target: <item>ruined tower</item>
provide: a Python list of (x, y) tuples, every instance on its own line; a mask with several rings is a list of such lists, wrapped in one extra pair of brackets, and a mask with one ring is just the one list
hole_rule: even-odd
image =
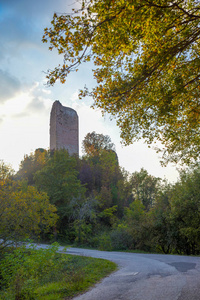
[(53, 105), (51, 110), (50, 121), (50, 150), (57, 149), (55, 150), (62, 149), (66, 149), (70, 155), (75, 154), (79, 155), (79, 142), (78, 137), (79, 133), (78, 122), (78, 116), (76, 111), (68, 107), (64, 107), (58, 100), (53, 103)]

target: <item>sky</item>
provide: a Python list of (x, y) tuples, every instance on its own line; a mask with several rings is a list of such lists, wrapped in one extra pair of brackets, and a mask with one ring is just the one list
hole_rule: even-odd
[(48, 69), (52, 69), (62, 62), (62, 57), (59, 56), (56, 51), (48, 51), (48, 45), (41, 42), (45, 26), (49, 27), (54, 13), (68, 13), (76, 4), (76, 0), (36, 0), (32, 1), (22, 0), (0, 0), (0, 142), (0, 159), (9, 164), (17, 171), (22, 160), (25, 154), (29, 154), (38, 148), (42, 148), (49, 149), (49, 131), (50, 113), (52, 105), (55, 100), (59, 100), (62, 105), (73, 108), (77, 111), (79, 118), (79, 133), (80, 155), (82, 155), (81, 148), (82, 142), (87, 133), (94, 131), (101, 134), (109, 135), (113, 143), (115, 144), (120, 166), (131, 173), (139, 171), (143, 168), (147, 170), (150, 175), (166, 179), (170, 182), (176, 182), (178, 176), (178, 172), (176, 166), (170, 164), (163, 168), (160, 163), (160, 158), (155, 150), (151, 149), (142, 141), (133, 144), (129, 146), (122, 146), (119, 129), (116, 125), (115, 120), (111, 120), (109, 115), (103, 117), (100, 111), (91, 108), (92, 100), (87, 98), (83, 100), (78, 100), (78, 91), (86, 85), (91, 88), (95, 83), (92, 74), (92, 67), (91, 63), (82, 65), (78, 72), (70, 74), (65, 84), (56, 83), (53, 87), (48, 87), (45, 73)]

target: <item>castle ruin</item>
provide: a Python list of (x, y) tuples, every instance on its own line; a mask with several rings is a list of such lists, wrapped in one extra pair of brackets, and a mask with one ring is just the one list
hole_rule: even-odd
[(76, 154), (79, 155), (79, 135), (78, 116), (76, 111), (68, 107), (64, 107), (58, 100), (53, 103), (53, 105), (51, 110), (50, 121), (50, 150), (53, 150), (66, 149), (70, 155)]

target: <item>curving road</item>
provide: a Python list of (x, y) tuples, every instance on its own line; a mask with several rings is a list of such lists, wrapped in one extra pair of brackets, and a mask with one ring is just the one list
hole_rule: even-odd
[(200, 257), (193, 257), (169, 255), (145, 254), (140, 254), (116, 252), (109, 252), (93, 250), (88, 250), (75, 248), (67, 249), (67, 253), (107, 259), (117, 263), (119, 267), (117, 271), (103, 280), (93, 288), (84, 294), (78, 296), (72, 299), (75, 300), (148, 300), (200, 300)]
[[(118, 264), (118, 270), (104, 279), (94, 287), (87, 292), (72, 299), (75, 300), (200, 300), (200, 257), (196, 257), (172, 255), (150, 254), (140, 254), (117, 252), (110, 252), (94, 250), (90, 250), (77, 248), (70, 248), (66, 250), (64, 247), (60, 247), (60, 252), (76, 255), (80, 255), (106, 259), (110, 260)], [(47, 245), (37, 245), (38, 248), (47, 248)]]

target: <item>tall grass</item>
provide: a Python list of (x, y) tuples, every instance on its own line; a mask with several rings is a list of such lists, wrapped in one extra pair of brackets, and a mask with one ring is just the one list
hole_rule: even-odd
[(7, 252), (1, 257), (0, 264), (0, 300), (47, 300), (68, 299), (77, 294), (86, 290), (102, 278), (106, 276), (116, 269), (116, 265), (110, 261), (85, 257), (74, 256), (58, 253), (58, 244), (54, 244), (47, 249), (38, 249), (33, 248), (29, 249), (22, 247)]

